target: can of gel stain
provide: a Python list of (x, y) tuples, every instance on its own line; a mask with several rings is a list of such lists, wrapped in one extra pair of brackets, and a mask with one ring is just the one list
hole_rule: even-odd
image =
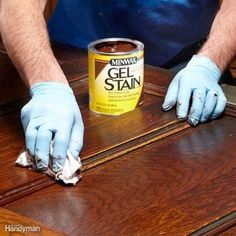
[(107, 38), (91, 42), (88, 46), (89, 70), (89, 107), (91, 111), (101, 114), (114, 115), (118, 115), (132, 110), (143, 103), (142, 97), (144, 78), (144, 44), (138, 41), (124, 38)]

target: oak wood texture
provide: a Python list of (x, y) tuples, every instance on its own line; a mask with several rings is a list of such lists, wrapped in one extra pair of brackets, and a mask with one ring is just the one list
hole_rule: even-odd
[(56, 185), (4, 206), (10, 209), (46, 224), (53, 226), (70, 235), (117, 235), (117, 231), (121, 235), (184, 235), (189, 234), (231, 212), (236, 210), (236, 190), (235, 186), (236, 178), (236, 148), (235, 144), (236, 128), (234, 119), (225, 117), (225, 118), (191, 129), (186, 130), (172, 136), (165, 140), (159, 141), (132, 152), (123, 157), (88, 171), (84, 174), (84, 178), (77, 188), (67, 188)]
[(226, 231), (221, 233), (222, 236), (235, 236), (236, 234), (236, 226)]
[[(40, 223), (31, 219), (20, 215), (6, 209), (0, 208), (0, 232), (1, 236), (18, 235), (27, 235), (52, 236), (61, 236), (66, 235), (58, 231), (55, 231)], [(15, 227), (19, 226), (18, 231)], [(25, 233), (22, 232), (24, 229)]]
[(175, 115), (175, 111), (163, 112), (161, 106), (166, 89), (172, 77), (168, 71), (146, 65), (145, 70), (144, 104), (135, 110), (117, 117), (98, 115), (88, 110), (88, 100), (87, 58), (84, 51), (61, 45), (54, 45), (54, 51), (59, 63), (62, 67), (75, 94), (81, 110), (85, 125), (84, 147), (81, 153), (84, 179), (74, 188), (62, 186), (45, 176), (41, 174), (14, 166), (15, 159), (24, 144), (24, 139), (19, 117), (21, 107), (29, 99), (27, 90), (5, 54), (0, 52), (0, 74), (4, 76), (0, 83), (0, 160), (0, 205), (43, 223), (68, 235), (114, 235), (118, 232), (122, 235), (184, 235), (188, 233), (195, 235), (220, 233), (228, 231), (235, 225), (235, 175), (236, 158), (235, 154), (235, 142), (236, 128), (235, 124), (236, 112), (235, 106), (227, 106), (226, 115), (221, 119), (200, 126), (192, 129), (186, 122), (178, 122)]
[(236, 217), (236, 213), (235, 211), (231, 213), (222, 217), (211, 223), (205, 226), (194, 232), (191, 236), (195, 236), (202, 235), (206, 236), (221, 235), (235, 235), (236, 230), (235, 225), (236, 227), (236, 220), (235, 215)]

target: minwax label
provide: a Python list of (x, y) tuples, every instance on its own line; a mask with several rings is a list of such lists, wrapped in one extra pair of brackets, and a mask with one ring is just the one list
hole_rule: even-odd
[(112, 115), (118, 115), (132, 110), (142, 103), (142, 95), (144, 79), (144, 68), (143, 51), (138, 51), (134, 53), (126, 55), (106, 55), (102, 55), (89, 51), (89, 106), (91, 110), (97, 113)]

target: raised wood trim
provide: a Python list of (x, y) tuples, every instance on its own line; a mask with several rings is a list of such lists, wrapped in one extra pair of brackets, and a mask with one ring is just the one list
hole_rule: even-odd
[(186, 123), (182, 123), (175, 121), (172, 122), (164, 126), (160, 127), (140, 136), (133, 139), (125, 143), (110, 149), (89, 157), (89, 158), (83, 161), (83, 171), (87, 170), (112, 160), (118, 157), (120, 157), (133, 151), (140, 148), (157, 141), (161, 140), (170, 136), (174, 134), (189, 128), (191, 126), (190, 125)]
[(223, 217), (222, 217), (215, 221), (197, 230), (191, 234), (189, 235), (192, 236), (198, 236), (203, 235), (208, 236), (223, 235), (222, 233), (229, 230), (234, 227), (236, 226), (236, 213), (235, 211)]
[(226, 115), (236, 118), (236, 106), (231, 104), (227, 104), (225, 112)]
[(9, 190), (10, 191), (2, 192), (0, 195), (0, 207), (3, 206), (8, 203), (12, 202), (30, 194), (38, 191), (45, 188), (55, 184), (55, 180), (54, 182), (51, 178), (50, 180), (46, 175), (40, 175), (38, 178), (21, 186), (18, 186), (13, 189)]

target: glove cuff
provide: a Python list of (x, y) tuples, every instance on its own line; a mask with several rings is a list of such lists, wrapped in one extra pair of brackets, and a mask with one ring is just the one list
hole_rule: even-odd
[(69, 85), (57, 82), (41, 82), (34, 84), (30, 89), (30, 95), (33, 96), (37, 94), (43, 94), (49, 91), (61, 90), (62, 91), (70, 94), (73, 95), (73, 91), (70, 87)]
[(204, 68), (214, 74), (214, 77), (217, 81), (217, 83), (220, 79), (222, 73), (221, 71), (215, 63), (209, 58), (205, 56), (198, 55), (194, 55), (187, 65), (188, 66), (194, 66)]

